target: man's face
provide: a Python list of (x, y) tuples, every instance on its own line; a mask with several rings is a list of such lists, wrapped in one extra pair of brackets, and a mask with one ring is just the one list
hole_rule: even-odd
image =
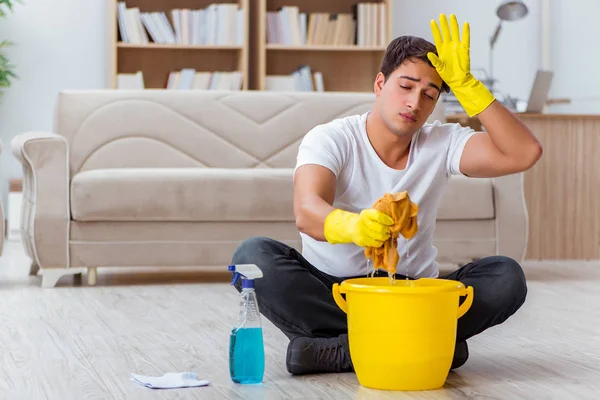
[(407, 60), (393, 72), (385, 83), (383, 74), (379, 73), (375, 81), (375, 92), (377, 96), (376, 105), (383, 121), (389, 130), (399, 136), (411, 136), (422, 127), (434, 109), (440, 94), (440, 89), (442, 85), (442, 79), (435, 69), (421, 60)]

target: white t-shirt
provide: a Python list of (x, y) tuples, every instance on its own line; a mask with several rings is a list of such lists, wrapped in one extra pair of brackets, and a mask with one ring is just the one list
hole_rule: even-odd
[[(366, 121), (368, 113), (338, 119), (315, 127), (306, 134), (299, 147), (296, 168), (306, 164), (317, 164), (329, 168), (335, 175), (337, 179), (334, 207), (358, 213), (363, 209), (372, 207), (375, 202), (386, 193), (406, 191), (413, 202), (419, 206), (418, 220), (418, 233), (408, 241), (400, 235), (398, 239), (399, 262), (396, 272), (414, 277), (439, 277), (439, 266), (436, 260), (437, 250), (432, 244), (438, 208), (446, 185), (451, 175), (462, 174), (459, 169), (460, 158), (467, 140), (476, 132), (472, 129), (463, 127), (459, 124), (443, 124), (437, 121), (432, 124), (426, 124), (415, 134), (411, 143), (407, 164), (404, 170), (393, 169), (384, 164), (373, 148), (366, 132)], [(319, 241), (301, 232), (302, 254), (314, 266), (325, 273), (339, 277), (365, 275), (373, 270), (372, 264), (368, 265), (363, 248), (353, 244), (331, 244), (325, 241)]]

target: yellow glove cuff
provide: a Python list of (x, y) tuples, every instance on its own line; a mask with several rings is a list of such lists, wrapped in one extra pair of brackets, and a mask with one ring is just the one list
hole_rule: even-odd
[(459, 85), (454, 85), (457, 87), (450, 87), (457, 99), (470, 117), (477, 115), (486, 109), (495, 99), (493, 95), (485, 86), (482, 82), (474, 78), (473, 78), (463, 84)]
[(331, 244), (336, 244), (351, 243), (352, 241), (349, 235), (350, 233), (347, 227), (348, 221), (357, 216), (352, 213), (339, 209), (334, 209), (326, 218), (324, 222), (324, 238)]

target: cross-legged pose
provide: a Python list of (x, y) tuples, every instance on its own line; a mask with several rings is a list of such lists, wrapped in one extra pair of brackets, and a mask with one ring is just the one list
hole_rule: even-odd
[[(542, 155), (541, 146), (532, 133), (516, 116), (495, 99), (491, 92), (470, 73), (470, 26), (465, 22), (461, 39), (457, 19), (453, 14), (449, 21), (441, 14), (439, 27), (435, 20), (430, 23), (435, 45), (419, 37), (404, 36), (394, 39), (388, 46), (374, 82), (375, 102), (370, 112), (338, 119), (315, 127), (306, 134), (300, 145), (294, 175), (294, 207), (297, 226), (302, 239), (302, 254), (281, 242), (265, 237), (250, 238), (240, 245), (233, 256), (233, 263), (254, 263), (262, 269), (264, 277), (255, 282), (261, 313), (289, 337), (286, 365), (289, 373), (296, 374), (353, 371), (348, 343), (347, 315), (334, 303), (331, 286), (349, 278), (367, 276), (371, 271), (364, 253), (366, 247), (380, 247), (390, 236), (391, 217), (373, 208), (374, 202), (386, 193), (407, 192), (412, 202), (418, 205), (418, 231), (409, 241), (399, 238), (397, 249), (400, 255), (396, 272), (407, 273), (409, 278), (431, 277), (456, 280), (474, 288), (474, 301), (468, 312), (458, 320), (456, 348), (452, 368), (456, 368), (467, 362), (469, 338), (505, 321), (518, 310), (525, 301), (527, 289), (523, 270), (517, 261), (501, 255), (492, 255), (467, 264), (447, 276), (440, 277), (433, 240), (437, 212), (446, 184), (452, 175), (464, 175), (472, 178), (493, 177), (522, 172), (532, 167)], [(426, 123), (442, 93), (451, 89), (467, 113), (480, 119), (487, 132), (477, 132), (458, 124)]]

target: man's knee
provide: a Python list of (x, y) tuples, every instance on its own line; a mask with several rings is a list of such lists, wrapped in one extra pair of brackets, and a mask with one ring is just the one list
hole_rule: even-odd
[(240, 243), (234, 252), (232, 258), (232, 264), (256, 264), (260, 267), (268, 256), (277, 252), (277, 243), (270, 238), (257, 236), (258, 237), (252, 237)]
[(522, 267), (518, 262), (511, 258), (507, 257), (503, 257), (503, 263), (502, 263), (507, 283), (511, 289), (511, 291), (517, 299), (522, 299), (521, 303), (524, 302), (527, 294), (527, 284), (525, 275), (524, 271)]
[(497, 283), (497, 292), (499, 297), (504, 300), (498, 303), (514, 312), (523, 305), (527, 296), (527, 287), (526, 278), (522, 266), (515, 260), (509, 257), (501, 256), (496, 256), (496, 266), (499, 277)]
[[(259, 279), (255, 282), (255, 287), (258, 293), (266, 286), (271, 285), (278, 280), (277, 266), (283, 258), (287, 257), (290, 251), (288, 246), (276, 240), (267, 237), (257, 236), (247, 239), (239, 244), (232, 256), (231, 264), (254, 264), (263, 272), (263, 277)], [(242, 280), (238, 279), (234, 286), (238, 291), (242, 291)]]

